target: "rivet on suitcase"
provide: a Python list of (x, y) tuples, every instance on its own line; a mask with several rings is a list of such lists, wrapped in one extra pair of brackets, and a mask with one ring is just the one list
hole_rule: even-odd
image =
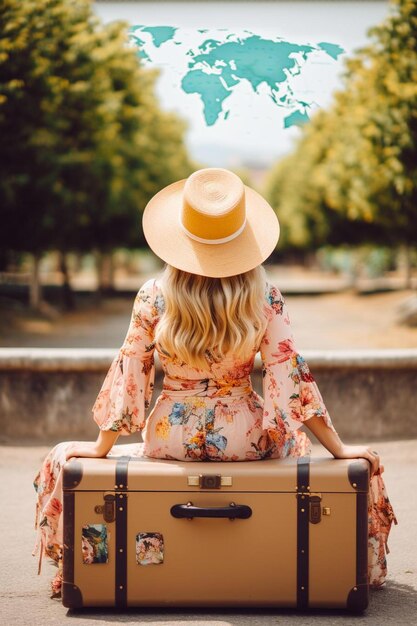
[(122, 456), (118, 457), (73, 459), (65, 464), (63, 472), (64, 502), (63, 508), (64, 548), (62, 599), (64, 606), (72, 608), (95, 606), (240, 606), (312, 608), (341, 608), (362, 612), (368, 605), (367, 553), (368, 537), (367, 503), (369, 484), (369, 463), (365, 459), (293, 458), (245, 462), (181, 462)]

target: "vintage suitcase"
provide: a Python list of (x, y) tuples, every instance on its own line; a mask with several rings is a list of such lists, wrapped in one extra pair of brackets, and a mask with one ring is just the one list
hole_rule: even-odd
[(367, 460), (304, 457), (246, 462), (181, 462), (117, 456), (104, 458), (73, 458), (63, 468), (64, 503), (63, 508), (64, 542), (62, 598), (64, 606), (72, 608), (99, 606), (180, 606), (334, 608), (363, 611), (368, 604), (367, 547), (368, 532), (367, 505), (370, 465)]

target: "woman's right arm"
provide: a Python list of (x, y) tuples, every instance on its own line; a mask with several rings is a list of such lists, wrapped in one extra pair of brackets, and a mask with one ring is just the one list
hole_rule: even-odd
[(260, 347), (263, 369), (263, 388), (264, 402), (263, 425), (264, 429), (279, 430), (284, 430), (288, 433), (298, 430), (302, 425), (315, 416), (322, 421), (324, 426), (337, 435), (337, 434), (316, 382), (307, 363), (296, 347), (286, 303), (279, 289), (273, 285), (269, 283), (267, 294), (268, 305), (267, 310), (268, 321)]
[(342, 442), (338, 435), (326, 426), (321, 418), (317, 416), (313, 416), (304, 422), (305, 426), (313, 433), (324, 447), (336, 458), (366, 458), (371, 462), (372, 468), (372, 473), (377, 472), (379, 468), (383, 472), (383, 466), (380, 467), (379, 456), (373, 452), (369, 446), (357, 445), (347, 445)]
[(276, 435), (278, 445), (283, 445), (286, 439), (291, 439), (291, 432), (295, 433), (303, 424), (312, 432), (327, 450), (337, 458), (367, 458), (372, 464), (373, 471), (377, 471), (379, 459), (368, 446), (353, 446), (344, 444), (339, 437), (328, 412), (317, 384), (303, 356), (298, 352), (292, 332), (290, 320), (286, 303), (279, 289), (270, 283), (267, 292), (268, 308), (268, 324), (261, 345), (261, 354), (263, 365), (263, 381), (264, 403), (263, 426), (272, 436)]

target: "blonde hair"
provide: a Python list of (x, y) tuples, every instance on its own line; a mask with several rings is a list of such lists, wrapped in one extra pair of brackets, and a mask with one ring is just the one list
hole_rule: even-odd
[(229, 352), (242, 361), (247, 360), (259, 347), (267, 322), (264, 309), (265, 303), (266, 273), (262, 265), (242, 274), (223, 278), (213, 278), (192, 274), (167, 265), (161, 277), (160, 282), (165, 303), (165, 309), (155, 329), (155, 340), (162, 352), (200, 369), (208, 369), (208, 359), (221, 359)]

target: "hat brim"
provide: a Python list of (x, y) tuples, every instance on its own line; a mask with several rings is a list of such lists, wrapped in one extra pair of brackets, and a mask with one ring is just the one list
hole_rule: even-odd
[(186, 179), (182, 179), (163, 188), (153, 196), (146, 206), (142, 218), (143, 231), (148, 244), (155, 254), (168, 264), (187, 272), (210, 277), (227, 277), (248, 271), (264, 262), (275, 248), (279, 238), (280, 230), (278, 218), (269, 203), (255, 190), (245, 185), (246, 224), (241, 234), (227, 243), (211, 244), (198, 242), (187, 235), (181, 227), (180, 218), (183, 198), (182, 194)]

